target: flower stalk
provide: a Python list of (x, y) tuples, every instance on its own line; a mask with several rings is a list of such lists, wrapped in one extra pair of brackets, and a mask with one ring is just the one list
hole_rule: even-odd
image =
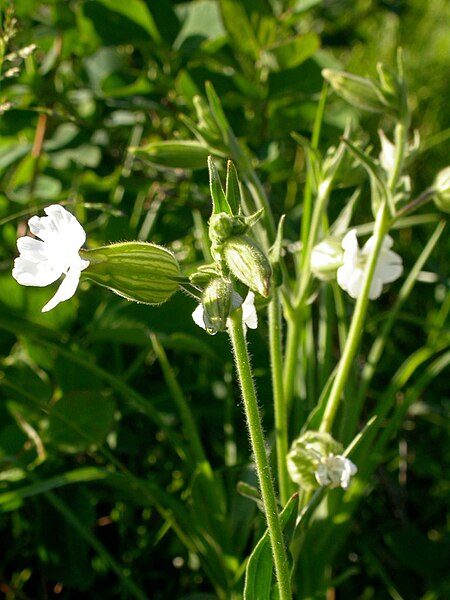
[(274, 489), (269, 462), (266, 454), (266, 450), (258, 404), (242, 322), (242, 309), (237, 309), (229, 316), (229, 331), (245, 412), (248, 429), (257, 472), (268, 529), (278, 584), (280, 600), (291, 600), (292, 596), (290, 582), (290, 575)]
[(354, 312), (347, 339), (337, 373), (333, 383), (319, 430), (323, 432), (331, 432), (339, 404), (359, 343), (363, 329), (369, 301), (369, 297), (373, 276), (375, 272), (384, 237), (389, 228), (388, 208), (385, 201), (379, 209), (374, 229), (372, 253), (369, 258)]
[(288, 426), (286, 405), (284, 397), (282, 355), (282, 339), (281, 316), (281, 309), (278, 289), (273, 291), (273, 296), (268, 308), (270, 351), (272, 380), (274, 403), (276, 455), (277, 462), (278, 484), (281, 504), (284, 506), (290, 497), (290, 486), (287, 468), (286, 458), (288, 451)]

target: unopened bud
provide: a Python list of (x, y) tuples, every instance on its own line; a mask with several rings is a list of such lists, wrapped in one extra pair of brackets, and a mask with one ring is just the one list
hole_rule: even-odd
[(229, 238), (224, 243), (222, 249), (222, 255), (226, 264), (234, 276), (252, 290), (257, 292), (264, 297), (268, 297), (270, 290), (270, 286), (272, 271), (270, 263), (267, 257), (254, 240), (244, 235), (238, 235)]
[(164, 248), (150, 243), (136, 241), (113, 244), (89, 250), (79, 251), (83, 259), (89, 260), (89, 266), (83, 273), (90, 279), (127, 299), (141, 303), (157, 305), (162, 303), (169, 299), (178, 289), (177, 278), (180, 274), (179, 265), (171, 252)]
[(206, 331), (211, 334), (226, 330), (227, 320), (232, 309), (234, 308), (233, 303), (233, 296), (238, 294), (234, 293), (232, 281), (221, 278), (214, 278), (205, 289), (202, 296), (202, 303), (204, 311), (203, 316)]
[(192, 140), (187, 141), (183, 140), (174, 140), (172, 141), (160, 141), (152, 142), (145, 146), (141, 147), (130, 147), (129, 152), (153, 164), (164, 167), (196, 170), (205, 168), (208, 155), (208, 150), (200, 142)]
[(450, 165), (439, 172), (435, 179), (434, 186), (435, 192), (434, 201), (437, 207), (441, 210), (445, 212), (450, 212)]
[(313, 274), (319, 279), (325, 281), (335, 279), (337, 270), (342, 265), (343, 259), (343, 252), (340, 238), (339, 239), (331, 237), (322, 241), (313, 248), (311, 258), (311, 269)]
[(328, 81), (335, 92), (350, 104), (357, 108), (373, 112), (385, 112), (389, 108), (376, 84), (372, 80), (341, 71), (337, 71), (329, 69), (322, 69), (322, 76)]

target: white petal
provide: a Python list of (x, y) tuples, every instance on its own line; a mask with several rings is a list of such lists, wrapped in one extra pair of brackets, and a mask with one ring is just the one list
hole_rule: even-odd
[(18, 238), (17, 243), (17, 247), (22, 258), (29, 260), (33, 262), (40, 262), (47, 259), (47, 256), (45, 250), (45, 243), (41, 241), (32, 238), (28, 236)]
[(376, 269), (376, 275), (382, 279), (383, 283), (389, 283), (394, 281), (400, 277), (403, 272), (403, 266), (401, 257), (397, 254), (391, 251), (387, 251), (381, 255)]
[(206, 330), (206, 327), (204, 321), (204, 309), (202, 304), (199, 304), (192, 314), (192, 317), (195, 323), (196, 324), (203, 329)]
[(359, 294), (361, 288), (363, 273), (362, 269), (358, 267), (349, 266), (345, 264), (337, 270), (337, 281), (339, 286), (345, 291), (347, 291), (352, 298), (357, 298)]
[(32, 286), (43, 287), (49, 285), (57, 280), (61, 275), (61, 271), (53, 268), (52, 264), (47, 261), (39, 262), (20, 257), (15, 259), (12, 274), (18, 283), (25, 286)]
[(28, 223), (32, 233), (41, 239), (46, 242), (55, 242), (53, 241), (63, 242), (66, 247), (70, 247), (78, 250), (84, 244), (86, 237), (84, 229), (75, 217), (61, 205), (51, 205), (43, 210), (49, 216), (40, 218), (36, 216), (31, 218)]
[(42, 312), (47, 312), (56, 307), (60, 303), (71, 298), (75, 294), (80, 278), (81, 270), (76, 266), (70, 268), (53, 298), (42, 308)]
[(379, 130), (379, 134), (381, 143), (381, 148), (382, 150), (379, 156), (380, 163), (383, 168), (388, 172), (392, 170), (394, 166), (395, 150), (394, 146), (386, 136), (382, 130)]
[(372, 280), (371, 285), (369, 292), (369, 299), (372, 300), (376, 299), (381, 295), (383, 287), (383, 282), (380, 277), (374, 276)]
[(251, 329), (256, 329), (258, 324), (257, 313), (254, 304), (255, 296), (253, 292), (249, 291), (245, 300), (242, 305), (243, 317), (243, 321), (245, 325)]
[[(371, 236), (363, 247), (362, 252), (365, 256), (369, 256), (372, 252), (373, 248), (375, 244), (375, 237)], [(389, 251), (393, 244), (393, 238), (389, 235), (385, 235), (382, 244), (381, 248), (381, 252), (385, 251)]]
[(346, 234), (342, 240), (342, 247), (347, 253), (357, 255), (359, 248), (357, 239), (356, 230), (352, 229)]

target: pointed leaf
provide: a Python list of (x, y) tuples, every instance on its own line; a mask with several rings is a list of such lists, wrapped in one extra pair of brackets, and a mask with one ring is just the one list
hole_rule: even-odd
[[(253, 551), (248, 562), (246, 572), (246, 578), (244, 592), (244, 600), (271, 600), (272, 596), (273, 561), (268, 530), (266, 530)], [(297, 515), (298, 501), (298, 494), (294, 494), (290, 499), (280, 514), (281, 529), (285, 530), (295, 519)]]
[(239, 181), (236, 169), (233, 162), (230, 159), (227, 164), (226, 192), (226, 199), (231, 209), (233, 215), (238, 215), (240, 211), (241, 200), (240, 193)]
[(222, 105), (218, 96), (211, 82), (207, 81), (205, 85), (205, 88), (210, 109), (211, 113), (219, 128), (222, 133), (224, 140), (228, 140), (231, 129), (225, 114), (223, 110)]
[(208, 156), (208, 164), (210, 183), (210, 188), (213, 205), (213, 214), (225, 213), (229, 215), (233, 214), (224, 192), (218, 172), (211, 156)]

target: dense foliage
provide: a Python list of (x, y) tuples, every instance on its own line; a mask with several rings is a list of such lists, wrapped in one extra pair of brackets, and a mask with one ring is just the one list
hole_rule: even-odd
[[(227, 335), (209, 336), (190, 318), (197, 302), (181, 292), (159, 307), (134, 304), (83, 278), (76, 295), (47, 314), (40, 311), (52, 294), (48, 288), (23, 288), (10, 276), (18, 237), (27, 234), (27, 219), (51, 204), (63, 204), (84, 224), (89, 248), (126, 240), (151, 241), (172, 251), (186, 276), (211, 259), (207, 225), (212, 210), (206, 157), (212, 152), (223, 181), (229, 157), (235, 162), (247, 207), (254, 208), (251, 190), (260, 185), (270, 202), (272, 222), (266, 212), (259, 224), (272, 244), (280, 217), (285, 214), (283, 274), (291, 282), (299, 272), (295, 254), (309, 233), (304, 201), (312, 162), (309, 143), (324, 99), (318, 154), (339, 146), (350, 119), (356, 146), (379, 156), (379, 127), (393, 138), (393, 122), (388, 115), (359, 111), (330, 90), (325, 99), (322, 69), (340, 69), (375, 78), (378, 60), (395, 70), (397, 47), (401, 45), (413, 123), (422, 143), (407, 165), (416, 198), (449, 162), (448, 61), (450, 7), (443, 1), (207, 0), (86, 0), (56, 1), (20, 0), (2, 3), (0, 157), (0, 589), (7, 598), (102, 598), (202, 599), (242, 597), (246, 559), (264, 532), (245, 424)], [(344, 528), (315, 547), (308, 560), (327, 552), (326, 584), (330, 598), (439, 600), (449, 596), (450, 529), (446, 513), (449, 491), (448, 384), (448, 246), (445, 230), (415, 277), (415, 285), (396, 317), (355, 425), (361, 431), (381, 401), (391, 401), (397, 431), (390, 429), (367, 485), (344, 516)], [(355, 303), (317, 280), (312, 284), (300, 354), (304, 366), (292, 383), (293, 409), (289, 423), (289, 440), (296, 438), (338, 361)], [(349, 152), (337, 175), (327, 208), (330, 223), (337, 219), (357, 188), (352, 220), (361, 227), (373, 222), (369, 177)], [(259, 329), (247, 333), (268, 447), (275, 445), (266, 300), (258, 298)], [(396, 249), (409, 271), (445, 216), (429, 202), (396, 231)], [(359, 373), (399, 294), (397, 281), (369, 308), (363, 337), (344, 396), (357, 398)], [(220, 106), (236, 138), (212, 137), (211, 113)], [(192, 450), (191, 417), (199, 434), (204, 462)], [(347, 446), (354, 434), (343, 426), (335, 435)]]

